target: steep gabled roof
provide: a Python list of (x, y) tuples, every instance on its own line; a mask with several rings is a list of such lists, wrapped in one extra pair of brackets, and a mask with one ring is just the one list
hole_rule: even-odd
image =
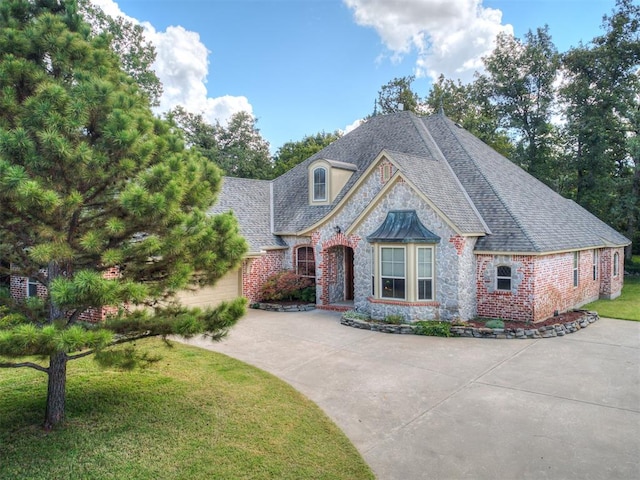
[(550, 252), (611, 245), (622, 246), (629, 243), (628, 239), (571, 200), (566, 199), (495, 151), (467, 131), (459, 127), (443, 115), (436, 115), (422, 119), (441, 149), (455, 173), (493, 233), (478, 240), (476, 251), (533, 252)]
[[(477, 213), (433, 140), (417, 116), (407, 112), (397, 114), (376, 116), (281, 176), (274, 180), (275, 231), (291, 233), (301, 231), (322, 219), (341, 201), (382, 150), (390, 151), (392, 156), (405, 166), (402, 171), (429, 194), (430, 198), (463, 232), (481, 234), (486, 231), (486, 227)], [(319, 159), (328, 159), (353, 165), (357, 168), (353, 175), (331, 205), (308, 205), (308, 181), (307, 169), (309, 164)]]
[[(480, 236), (475, 251), (500, 252), (539, 253), (605, 246), (624, 246), (629, 240), (573, 202), (562, 197), (441, 114), (420, 118), (409, 111), (373, 117), (362, 125), (271, 182), (226, 178), (220, 202), (214, 211), (235, 210), (252, 250), (285, 245), (276, 234), (301, 232), (319, 222), (333, 211), (383, 152), (397, 167), (403, 176), (446, 217), (459, 233)], [(309, 205), (308, 165), (320, 158), (338, 165), (348, 165), (353, 174), (331, 205)]]
[(213, 214), (233, 211), (238, 219), (241, 233), (249, 243), (249, 253), (257, 253), (265, 249), (287, 246), (279, 237), (271, 233), (271, 181), (226, 177), (224, 177), (218, 202), (208, 212)]

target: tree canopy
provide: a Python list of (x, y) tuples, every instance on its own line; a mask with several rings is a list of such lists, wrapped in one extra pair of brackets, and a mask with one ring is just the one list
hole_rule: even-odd
[(321, 132), (314, 135), (305, 136), (302, 140), (287, 142), (278, 149), (274, 157), (273, 178), (281, 175), (324, 148), (339, 138), (342, 135), (337, 131), (332, 133)]
[(232, 115), (226, 126), (219, 121), (212, 125), (206, 121), (202, 115), (188, 112), (182, 107), (177, 107), (167, 113), (167, 118), (182, 131), (189, 146), (198, 151), (221, 169), (225, 175), (233, 177), (264, 179), (272, 178), (272, 163), (269, 148), (269, 144), (261, 135), (256, 125), (256, 119), (247, 112), (238, 112)]
[[(0, 367), (31, 367), (48, 374), (48, 393), (45, 426), (51, 428), (64, 419), (64, 396), (67, 361), (98, 352), (101, 361), (125, 360), (130, 364), (137, 358), (131, 349), (114, 353), (114, 346), (147, 336), (206, 333), (217, 339), (244, 313), (244, 299), (210, 310), (190, 310), (170, 301), (177, 290), (213, 283), (240, 262), (247, 248), (232, 214), (206, 215), (220, 188), (220, 170), (196, 150), (187, 148), (168, 122), (153, 116), (148, 99), (134, 79), (121, 69), (120, 59), (111, 49), (108, 34), (94, 34), (78, 12), (76, 0), (6, 0), (0, 3), (0, 259), (0, 269), (15, 276), (35, 279), (47, 289), (40, 300), (20, 302), (3, 295), (0, 310), (0, 358)], [(99, 324), (83, 323), (83, 313), (105, 306), (118, 307), (117, 315)], [(48, 358), (48, 366), (22, 358), (29, 354)]]
[[(547, 26), (530, 31), (521, 39), (505, 34), (499, 34), (495, 50), (484, 59), (485, 74), (477, 73), (474, 81), (467, 84), (440, 76), (423, 99), (410, 88), (414, 77), (396, 78), (384, 85), (378, 93), (375, 113), (393, 113), (402, 102), (406, 111), (434, 113), (443, 110), (447, 116), (560, 193), (571, 198), (633, 240), (636, 251), (640, 251), (640, 141), (638, 137), (640, 126), (640, 7), (629, 0), (617, 0), (613, 12), (603, 18), (603, 34), (562, 54), (557, 51)], [(629, 247), (625, 253), (629, 259), (633, 251)]]

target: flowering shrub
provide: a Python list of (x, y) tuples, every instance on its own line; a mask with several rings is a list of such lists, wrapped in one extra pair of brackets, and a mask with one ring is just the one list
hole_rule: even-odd
[(300, 276), (291, 271), (286, 270), (272, 275), (264, 282), (259, 292), (259, 295), (262, 301), (291, 301), (296, 300), (313, 301), (311, 293), (313, 289), (313, 280), (309, 278)]

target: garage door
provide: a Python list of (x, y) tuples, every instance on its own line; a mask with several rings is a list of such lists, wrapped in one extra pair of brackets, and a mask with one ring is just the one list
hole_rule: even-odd
[(194, 291), (185, 291), (178, 294), (178, 298), (183, 305), (193, 307), (202, 307), (215, 306), (221, 302), (227, 300), (231, 300), (241, 295), (241, 277), (240, 268), (229, 272), (218, 281), (214, 287), (206, 287), (202, 289)]

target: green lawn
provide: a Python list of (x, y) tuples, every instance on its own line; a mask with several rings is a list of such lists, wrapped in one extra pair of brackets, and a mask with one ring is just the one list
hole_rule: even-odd
[(627, 275), (624, 280), (624, 284), (622, 294), (617, 298), (613, 300), (601, 300), (585, 305), (583, 308), (597, 311), (601, 317), (614, 318), (628, 320), (640, 321), (640, 276)]
[[(44, 411), (46, 380), (44, 374), (28, 369), (0, 369), (0, 479), (271, 479), (372, 479), (373, 475), (353, 445), (317, 406), (283, 382), (267, 373), (219, 354), (177, 344), (169, 349), (159, 347), (164, 359), (143, 371), (122, 372), (100, 370), (89, 357), (69, 364), (67, 411), (67, 422), (63, 428), (47, 433), (40, 428)], [(142, 350), (160, 346), (160, 340), (148, 340), (137, 344)]]

